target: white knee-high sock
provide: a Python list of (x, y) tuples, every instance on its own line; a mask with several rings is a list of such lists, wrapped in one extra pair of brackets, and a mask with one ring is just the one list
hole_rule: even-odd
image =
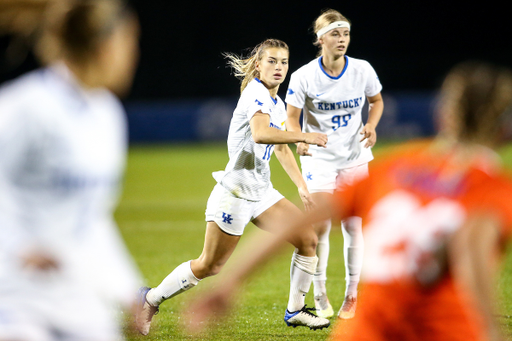
[(314, 286), (314, 295), (317, 296), (326, 294), (326, 288), (325, 283), (327, 279), (327, 274), (326, 276), (329, 255), (330, 247), (329, 238), (331, 227), (331, 220), (329, 219), (322, 223), (325, 228), (325, 232), (318, 236), (317, 253), (318, 258), (318, 262), (314, 276), (313, 282)]
[(289, 300), (287, 308), (289, 312), (293, 312), (302, 309), (305, 303), (305, 297), (310, 288), (314, 273), (318, 260), (318, 256), (310, 257), (303, 256), (294, 252), (292, 259), (292, 265), (290, 283), (290, 291)]
[(147, 294), (146, 299), (151, 306), (159, 306), (162, 302), (196, 286), (200, 280), (195, 277), (190, 266), (191, 261), (183, 263), (177, 267), (156, 287), (150, 290)]
[(364, 248), (364, 243), (362, 231), (362, 219), (359, 217), (351, 217), (342, 222), (342, 230), (344, 238), (344, 249), (346, 280), (346, 285), (345, 296), (350, 295), (357, 296), (357, 287), (360, 279), (360, 275), (363, 262)]

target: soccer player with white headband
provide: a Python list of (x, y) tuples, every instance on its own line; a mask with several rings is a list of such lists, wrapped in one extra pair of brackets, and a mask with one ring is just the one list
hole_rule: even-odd
[[(300, 156), (302, 173), (314, 201), (320, 205), (330, 201), (334, 192), (368, 174), (368, 162), (373, 159), (371, 148), (376, 142), (376, 127), (383, 113), (382, 87), (375, 71), (367, 61), (348, 57), (346, 53), (350, 42), (350, 21), (336, 10), (330, 9), (322, 13), (315, 21), (314, 28), (317, 38), (315, 44), (321, 49), (318, 57), (300, 68), (292, 74), (286, 98), (288, 118), (286, 124), (289, 131), (301, 131), (300, 116), (303, 111), (302, 132), (321, 132), (329, 135), (329, 142), (326, 149), (301, 143), (297, 144), (297, 152)], [(357, 291), (364, 249), (361, 227), (361, 217), (352, 217), (342, 222), (346, 278), (346, 288), (344, 302), (338, 314), (340, 318), (346, 319), (354, 317), (357, 299)], [(314, 278), (315, 305), (319, 316), (329, 317), (335, 314), (327, 297), (326, 286), (326, 273), (329, 250), (329, 234), (332, 222), (328, 220), (314, 226), (320, 241), (316, 250), (319, 260)], [(362, 121), (362, 109), (367, 99), (369, 104), (368, 120), (365, 125)]]

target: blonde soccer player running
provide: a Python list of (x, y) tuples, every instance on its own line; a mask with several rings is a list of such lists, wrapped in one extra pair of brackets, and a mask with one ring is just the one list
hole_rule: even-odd
[[(320, 132), (329, 135), (329, 144), (324, 148), (298, 143), (297, 150), (301, 161), (302, 173), (314, 202), (320, 205), (330, 202), (333, 193), (368, 174), (368, 162), (374, 159), (370, 148), (377, 142), (375, 129), (383, 112), (383, 101), (380, 93), (382, 88), (376, 73), (370, 64), (364, 60), (348, 57), (346, 54), (350, 41), (351, 22), (337, 11), (330, 9), (321, 14), (314, 23), (314, 30), (317, 37), (316, 45), (320, 46), (320, 56), (297, 70), (292, 74), (286, 98), (288, 119), (286, 124), (289, 131), (301, 131), (300, 116), (303, 111), (303, 132)], [(360, 217), (350, 217), (341, 222), (343, 231), (346, 281), (345, 298), (337, 316), (345, 319), (354, 317), (357, 299), (357, 288), (359, 280), (364, 250)], [(326, 282), (326, 275), (329, 251), (329, 235), (331, 227), (331, 219), (315, 224), (318, 237), (317, 255), (319, 259), (313, 282), (314, 286), (315, 305), (319, 316), (329, 317), (335, 314), (327, 297)], [(368, 121), (363, 125), (362, 116), (362, 109), (367, 99), (369, 103)]]
[[(185, 262), (178, 266), (155, 288), (142, 287), (139, 292), (139, 307), (136, 319), (137, 328), (144, 335), (148, 334), (152, 318), (164, 301), (195, 286), (204, 278), (215, 275), (220, 271), (233, 252), (247, 224), (251, 221), (261, 229), (277, 233), (289, 217), (301, 215), (301, 211), (274, 189), (270, 180), (269, 160), (274, 150), (279, 161), (298, 188), (301, 199), (306, 207), (312, 206), (311, 198), (292, 152), (286, 144), (300, 142), (326, 147), (327, 136), (322, 133), (285, 132), (286, 113), (283, 101), (277, 95), (278, 88), (287, 75), (289, 53), (288, 46), (280, 40), (268, 39), (255, 47), (250, 57), (245, 60), (229, 53), (227, 56), (238, 77), (242, 78), (241, 95), (230, 124), (228, 139), (229, 161), (224, 171), (213, 173), (217, 183), (208, 200), (206, 211), (207, 226), (203, 251), (197, 259)], [(312, 226), (303, 229), (303, 233), (287, 238), (296, 248), (295, 259), (291, 269), (290, 295), (284, 319), (288, 326), (306, 326), (313, 329), (328, 327), (330, 322), (311, 313), (304, 304), (305, 296), (310, 286), (317, 263), (316, 250), (317, 238)]]

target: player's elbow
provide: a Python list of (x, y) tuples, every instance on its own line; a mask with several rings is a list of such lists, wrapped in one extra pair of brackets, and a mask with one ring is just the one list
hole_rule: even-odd
[(253, 132), (253, 140), (258, 144), (268, 144), (269, 142), (269, 140), (267, 134), (263, 131), (260, 130), (258, 131)]
[(259, 144), (263, 144), (264, 142), (262, 141), (264, 141), (263, 137), (262, 137), (258, 135), (254, 136), (253, 134), (253, 138), (255, 142), (255, 143)]

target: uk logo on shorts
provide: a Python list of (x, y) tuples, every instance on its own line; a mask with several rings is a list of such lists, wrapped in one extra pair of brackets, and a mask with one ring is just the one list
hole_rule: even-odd
[(311, 181), (312, 179), (312, 175), (309, 171), (306, 175), (306, 179), (307, 181)]
[(224, 211), (222, 215), (223, 221), (223, 223), (232, 224), (232, 220), (233, 220), (232, 216), (230, 214), (226, 214)]

